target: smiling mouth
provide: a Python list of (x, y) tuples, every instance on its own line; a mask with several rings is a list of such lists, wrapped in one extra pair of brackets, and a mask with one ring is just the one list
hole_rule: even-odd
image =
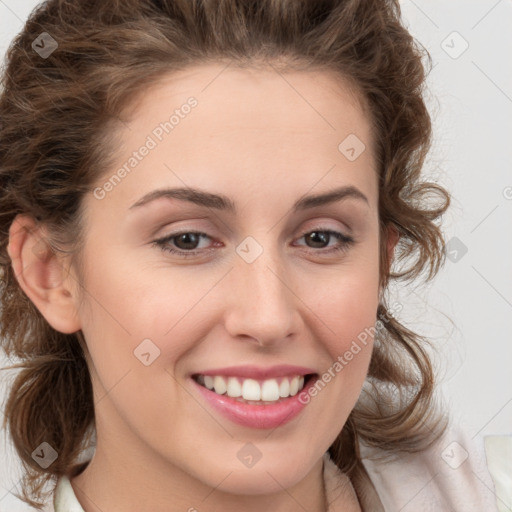
[(192, 376), (193, 380), (202, 386), (219, 395), (223, 395), (235, 399), (240, 402), (256, 405), (268, 405), (280, 402), (294, 396), (302, 390), (307, 382), (317, 374), (297, 375), (292, 375), (283, 377), (260, 380), (248, 378), (230, 376), (226, 377), (218, 375), (214, 376), (197, 374)]

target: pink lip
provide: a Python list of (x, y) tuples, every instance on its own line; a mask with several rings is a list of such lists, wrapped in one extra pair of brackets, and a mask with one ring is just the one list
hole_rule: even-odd
[(271, 367), (262, 367), (242, 365), (240, 366), (236, 366), (213, 369), (198, 372), (194, 375), (222, 376), (229, 377), (231, 376), (236, 377), (251, 378), (257, 380), (263, 380), (273, 378), (289, 376), (298, 376), (317, 373), (315, 369), (300, 366), (286, 365), (279, 365)]
[[(307, 381), (303, 389), (293, 397), (286, 398), (279, 402), (268, 405), (254, 405), (241, 402), (226, 395), (220, 395), (199, 384), (192, 377), (191, 380), (203, 398), (218, 412), (231, 421), (250, 428), (261, 429), (272, 429), (284, 425), (289, 422), (294, 418), (305, 408), (309, 401), (304, 402), (300, 400), (300, 396), (305, 393), (307, 394), (310, 387), (314, 385), (319, 376), (315, 376)], [(216, 376), (220, 373), (212, 373)], [(230, 376), (241, 375), (239, 373)], [(306, 373), (315, 373), (309, 371)]]

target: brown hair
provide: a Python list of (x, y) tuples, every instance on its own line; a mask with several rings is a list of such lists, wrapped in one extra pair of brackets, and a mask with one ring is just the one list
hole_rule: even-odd
[[(109, 167), (115, 146), (108, 135), (133, 97), (164, 74), (205, 62), (222, 61), (241, 66), (268, 62), (282, 69), (320, 69), (337, 73), (354, 86), (368, 107), (379, 177), (380, 258), (381, 284), (386, 290), (389, 280), (432, 279), (444, 262), (443, 237), (437, 222), (449, 206), (450, 196), (441, 186), (421, 179), (421, 171), (431, 144), (431, 121), (423, 97), (426, 73), (422, 58), (432, 59), (402, 25), (399, 0), (89, 0), (50, 0), (36, 8), (8, 50), (0, 103), (0, 237), (1, 293), (0, 334), (5, 352), (20, 359), (21, 368), (11, 388), (4, 417), (16, 449), (25, 467), (24, 499), (36, 507), (45, 484), (64, 474), (69, 474), (94, 423), (91, 381), (84, 355), (83, 333), (63, 334), (54, 330), (22, 291), (13, 272), (7, 250), (10, 225), (17, 214), (26, 213), (48, 228), (48, 242), (53, 250), (67, 250), (78, 265), (83, 231), (81, 198)], [(403, 326), (391, 313), (384, 297), (376, 310), (381, 326), (376, 337), (368, 377), (360, 399), (329, 452), (336, 464), (356, 482), (365, 478), (359, 453), (359, 441), (393, 452), (420, 450), (433, 439), (432, 429), (441, 422), (427, 422), (433, 407), (433, 371), (428, 352), (428, 340)], [(32, 450), (45, 440), (58, 452), (58, 459), (44, 470), (31, 457)], [(387, 226), (394, 226), (401, 237), (395, 251), (394, 271), (388, 269), (386, 246)], [(31, 46), (40, 33), (47, 32), (59, 46), (43, 59)]]

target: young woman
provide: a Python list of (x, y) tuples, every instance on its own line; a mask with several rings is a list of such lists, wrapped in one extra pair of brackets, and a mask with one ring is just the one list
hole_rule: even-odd
[(5, 409), (6, 426), (26, 470), (22, 496), (32, 506), (60, 512), (201, 511), (349, 511), (496, 510), (485, 460), (466, 439), (446, 429), (446, 417), (434, 408), (434, 375), (426, 340), (399, 322), (400, 305), (386, 294), (390, 280), (432, 279), (443, 262), (443, 239), (438, 221), (450, 203), (445, 189), (421, 179), (421, 169), (430, 144), (431, 122), (421, 95), (425, 77), (421, 50), (401, 23), (398, 1), (196, 0), (51, 0), (38, 7), (9, 49), (0, 102), (0, 259), (2, 266), (1, 337), (6, 353), (21, 360)]

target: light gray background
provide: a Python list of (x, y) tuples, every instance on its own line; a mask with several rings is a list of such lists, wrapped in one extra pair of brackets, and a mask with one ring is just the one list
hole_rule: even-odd
[[(464, 424), (472, 436), (512, 433), (512, 81), (512, 0), (402, 0), (402, 7), (406, 24), (411, 32), (431, 53), (434, 66), (428, 81), (428, 104), (434, 120), (435, 140), (425, 171), (453, 194), (453, 205), (442, 221), (447, 239), (458, 238), (460, 245), (448, 245), (451, 258), (432, 284), (414, 289), (392, 288), (396, 297), (403, 305), (402, 317), (413, 328), (431, 337), (436, 343), (443, 393), (456, 421)], [(21, 28), (30, 11), (38, 2), (31, 0), (0, 0), (0, 55), (4, 55), (10, 41)], [(16, 489), (19, 472), (10, 444), (2, 440), (0, 447), (0, 512), (29, 510), (18, 503), (9, 492)], [(0, 396), (2, 402), (5, 395), (4, 381)], [(462, 255), (460, 242), (468, 251)]]

